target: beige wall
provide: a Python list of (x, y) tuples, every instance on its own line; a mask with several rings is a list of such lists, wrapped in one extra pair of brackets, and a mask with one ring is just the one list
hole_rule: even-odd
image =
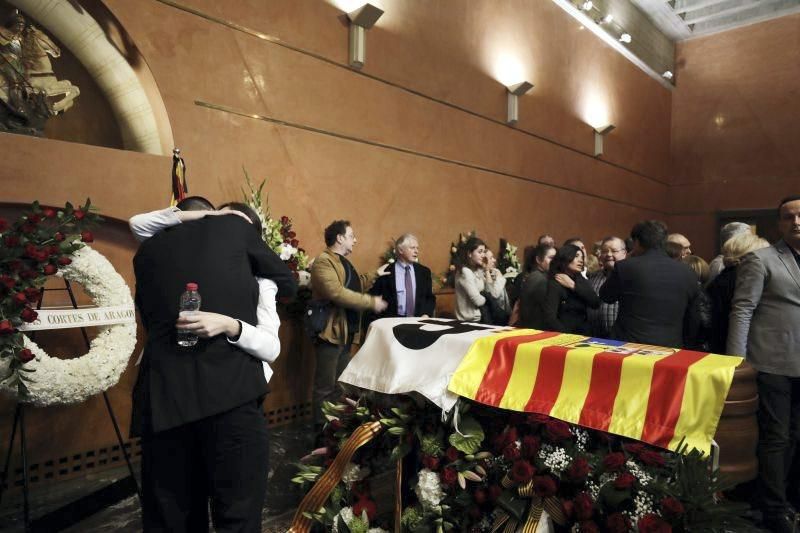
[(674, 229), (685, 232), (696, 245), (695, 249), (708, 257), (716, 250), (715, 213), (720, 210), (774, 208), (783, 196), (800, 193), (800, 38), (800, 14), (798, 14), (679, 44), (677, 52), (677, 84), (672, 103), (672, 151), (675, 179), (671, 192)]

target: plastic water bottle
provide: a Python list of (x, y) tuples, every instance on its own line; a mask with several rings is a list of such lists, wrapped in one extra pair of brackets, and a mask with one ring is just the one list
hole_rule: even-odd
[[(179, 312), (192, 312), (200, 310), (201, 300), (198, 290), (198, 285), (195, 283), (187, 283), (185, 292), (180, 296), (179, 307)], [(179, 346), (185, 347), (189, 347), (193, 346), (197, 343), (198, 339), (197, 335), (187, 330), (177, 329), (177, 342)]]

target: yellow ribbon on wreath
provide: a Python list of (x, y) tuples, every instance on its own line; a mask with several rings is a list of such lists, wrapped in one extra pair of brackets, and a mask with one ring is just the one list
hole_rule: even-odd
[[(536, 533), (543, 511), (547, 511), (553, 521), (560, 525), (566, 525), (566, 518), (559, 500), (555, 496), (550, 496), (544, 499), (535, 494), (533, 480), (516, 487), (517, 497), (530, 501), (526, 505), (527, 511), (524, 515), (524, 519), (520, 520), (511, 515), (505, 510), (499, 510), (491, 529), (492, 533), (502, 531), (502, 533)], [(501, 482), (502, 486), (507, 489), (512, 489), (516, 484), (507, 474)]]

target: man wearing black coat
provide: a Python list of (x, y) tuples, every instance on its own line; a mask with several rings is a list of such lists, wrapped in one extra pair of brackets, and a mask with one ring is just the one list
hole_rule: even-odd
[(240, 349), (223, 334), (200, 340), (191, 348), (177, 346), (175, 325), (179, 311), (179, 298), (188, 282), (198, 283), (203, 310), (223, 314), (251, 324), (257, 323), (256, 309), (259, 295), (255, 275), (276, 282), (279, 296), (293, 296), (297, 286), (289, 269), (263, 242), (251, 224), (236, 216), (208, 217), (170, 227), (144, 242), (135, 256), (136, 302), (148, 337), (134, 393), (134, 433), (142, 433), (143, 522), (145, 531), (207, 531), (209, 498), (215, 531), (257, 532), (261, 527), (261, 511), (266, 488), (268, 452), (267, 430), (261, 403), (268, 390), (261, 362)]
[(663, 250), (667, 234), (665, 225), (657, 221), (644, 221), (635, 225), (630, 235), (634, 242), (634, 256), (615, 265), (614, 270), (600, 290), (600, 299), (607, 303), (619, 302), (618, 316), (611, 332), (611, 337), (623, 341), (678, 348), (683, 345), (684, 321), (699, 290), (696, 275), (683, 263), (670, 259)]
[(370, 291), (372, 295), (381, 296), (388, 304), (386, 310), (378, 318), (414, 316), (433, 316), (436, 298), (432, 291), (432, 279), (430, 269), (418, 263), (419, 247), (417, 238), (410, 234), (406, 234), (397, 239), (395, 246), (396, 262), (388, 268), (388, 275), (378, 278)]

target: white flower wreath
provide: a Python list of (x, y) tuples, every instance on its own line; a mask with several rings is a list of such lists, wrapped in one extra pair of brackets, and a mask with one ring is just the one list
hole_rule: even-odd
[[(34, 353), (35, 358), (24, 366), (36, 371), (27, 374), (28, 394), (17, 400), (39, 406), (77, 403), (105, 391), (116, 384), (127, 365), (136, 343), (136, 322), (102, 326), (102, 331), (91, 341), (89, 352), (81, 357), (72, 359), (62, 359), (51, 357), (26, 335), (23, 344)], [(81, 284), (96, 306), (105, 307), (133, 305), (131, 293), (124, 280), (105, 257), (87, 245), (73, 254), (71, 264), (58, 271), (65, 279)], [(7, 384), (7, 380), (0, 383), (0, 390), (14, 397), (18, 397), (17, 386)], [(0, 375), (7, 373), (9, 364), (7, 360), (0, 360)]]

